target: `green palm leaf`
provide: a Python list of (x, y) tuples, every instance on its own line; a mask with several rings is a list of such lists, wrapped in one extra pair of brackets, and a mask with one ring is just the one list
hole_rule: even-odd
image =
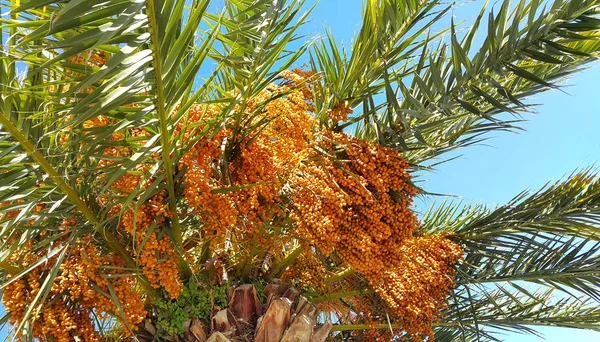
[(445, 231), (456, 233), (452, 238), (465, 247), (465, 258), (458, 267), (457, 287), (449, 299), (449, 308), (439, 326), (440, 339), (463, 337), (468, 340), (486, 340), (491, 338), (489, 328), (498, 328), (530, 333), (536, 332), (528, 326), (544, 325), (582, 328), (599, 330), (597, 304), (600, 298), (600, 180), (593, 170), (583, 170), (562, 181), (551, 184), (533, 193), (524, 192), (505, 205), (494, 209), (478, 206), (462, 207), (452, 202), (434, 206), (422, 216), (422, 229), (428, 233)]
[[(496, 16), (490, 13), (487, 36), (478, 50), (470, 51), (484, 11), (480, 12), (475, 24), (459, 43), (452, 24), (451, 44), (422, 53), (418, 65), (424, 66), (416, 71), (409, 86), (401, 87), (403, 98), (401, 112), (389, 107), (373, 122), (381, 127), (379, 141), (403, 149), (408, 146), (408, 158), (415, 163), (421, 163), (451, 150), (480, 142), (490, 130), (519, 130), (520, 115), (513, 118), (497, 117), (502, 113), (516, 113), (530, 110), (531, 106), (522, 101), (529, 96), (556, 86), (556, 82), (581, 69), (583, 65), (595, 59), (600, 48), (597, 38), (599, 26), (577, 24), (597, 15), (597, 5), (595, 1), (555, 2), (550, 10), (540, 11), (538, 1), (519, 1), (509, 15), (509, 2), (505, 0)], [(400, 78), (395, 78), (398, 84), (404, 81)]]
[(374, 0), (367, 2), (363, 15), (363, 25), (354, 40), (350, 54), (339, 48), (330, 34), (314, 47), (312, 66), (323, 73), (324, 86), (318, 94), (317, 113), (322, 120), (327, 120), (325, 109), (344, 101), (357, 113), (346, 123), (329, 123), (341, 129), (357, 125), (357, 136), (405, 151), (409, 160), (415, 164), (421, 164), (451, 150), (481, 142), (489, 132), (499, 130), (515, 131), (519, 129), (520, 115), (509, 119), (497, 115), (508, 112), (515, 114), (532, 110), (530, 105), (522, 102), (527, 97), (556, 86), (557, 82), (578, 71), (587, 63), (597, 58), (600, 47), (598, 40), (597, 2), (593, 0), (557, 1), (548, 9), (540, 10), (540, 1), (518, 1), (511, 12), (510, 1), (503, 1), (496, 15), (491, 12), (487, 21), (487, 33), (480, 47), (474, 50), (476, 34), (482, 25), (488, 4), (482, 8), (473, 25), (461, 39), (455, 25), (451, 22), (449, 42), (439, 35), (444, 33), (430, 34), (431, 25), (439, 21), (447, 11), (431, 1), (410, 1)]

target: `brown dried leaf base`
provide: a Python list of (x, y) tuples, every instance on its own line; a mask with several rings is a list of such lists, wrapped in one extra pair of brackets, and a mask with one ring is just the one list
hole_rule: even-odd
[[(316, 306), (311, 303), (296, 290), (289, 287), (286, 283), (278, 282), (266, 286), (264, 290), (265, 303), (260, 303), (255, 287), (251, 284), (241, 285), (230, 291), (228, 307), (217, 312), (213, 316), (210, 323), (210, 327), (197, 319), (187, 322), (183, 340), (175, 335), (167, 340), (174, 342), (324, 342), (330, 332), (332, 325), (329, 321), (322, 325), (317, 325), (316, 320), (318, 312)], [(153, 336), (155, 332), (154, 327), (148, 323), (145, 327), (146, 332)], [(151, 336), (149, 340), (139, 335), (139, 341), (153, 341)]]

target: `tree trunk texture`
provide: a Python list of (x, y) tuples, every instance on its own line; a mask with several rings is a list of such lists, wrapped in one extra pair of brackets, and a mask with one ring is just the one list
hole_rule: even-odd
[[(239, 286), (229, 291), (229, 300), (228, 307), (217, 312), (213, 315), (209, 327), (197, 318), (185, 323), (186, 328), (183, 339), (176, 336), (168, 339), (175, 342), (324, 342), (333, 326), (329, 321), (319, 326), (316, 322), (318, 312), (315, 305), (311, 303), (296, 290), (291, 288), (284, 282), (267, 285), (264, 290), (265, 303), (261, 303), (253, 285), (247, 284)], [(152, 334), (153, 327), (146, 325), (146, 331)], [(140, 337), (139, 341), (146, 341)]]

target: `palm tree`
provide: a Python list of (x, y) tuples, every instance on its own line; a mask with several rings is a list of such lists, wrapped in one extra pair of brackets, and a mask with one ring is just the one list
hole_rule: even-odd
[[(505, 205), (494, 208), (450, 202), (432, 206), (418, 220), (410, 209), (412, 195), (428, 193), (417, 186), (420, 177), (448, 158), (448, 152), (482, 142), (491, 131), (518, 131), (522, 113), (532, 110), (525, 98), (557, 87), (557, 83), (597, 58), (600, 50), (600, 3), (594, 0), (501, 2), (491, 10), (485, 4), (471, 27), (463, 32), (451, 21), (450, 28), (437, 32), (432, 27), (450, 14), (452, 6), (436, 0), (365, 0), (361, 27), (348, 50), (339, 46), (331, 33), (315, 41), (299, 43), (298, 30), (310, 16), (305, 1), (265, 0), (227, 0), (221, 8), (207, 0), (123, 0), (2, 1), (2, 44), (0, 74), (0, 264), (4, 304), (13, 334), (27, 340), (43, 337), (62, 341), (107, 339), (309, 341), (331, 339), (498, 340), (498, 329), (534, 334), (536, 325), (600, 330), (600, 232), (600, 179), (594, 169), (585, 169), (532, 193), (524, 192)], [(288, 71), (305, 55), (311, 61), (305, 70)], [(477, 47), (476, 31), (485, 37)]]

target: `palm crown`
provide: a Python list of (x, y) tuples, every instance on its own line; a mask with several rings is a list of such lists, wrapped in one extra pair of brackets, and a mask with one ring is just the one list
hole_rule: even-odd
[[(429, 208), (418, 220), (410, 208), (413, 195), (427, 192), (414, 181), (444, 160), (447, 152), (482, 141), (490, 131), (519, 129), (520, 114), (531, 110), (524, 98), (546, 90), (597, 57), (600, 46), (600, 4), (591, 0), (502, 2), (489, 11), (484, 5), (473, 26), (461, 34), (454, 23), (440, 33), (431, 28), (453, 8), (439, 1), (365, 0), (362, 25), (348, 50), (338, 45), (330, 32), (320, 39), (299, 45), (298, 29), (309, 17), (305, 1), (229, 0), (220, 9), (206, 1), (145, 0), (63, 1), (3, 1), (3, 11), (10, 9), (10, 18), (2, 19), (0, 144), (0, 229), (3, 300), (14, 334), (26, 339), (49, 337), (57, 340), (115, 338), (151, 332), (157, 338), (183, 337), (182, 321), (208, 317), (227, 304), (236, 315), (244, 313), (227, 303), (226, 290), (250, 282), (261, 292), (281, 278), (295, 286), (321, 310), (317, 322), (332, 321), (330, 338), (384, 339), (495, 340), (495, 328), (534, 333), (532, 326), (561, 326), (598, 330), (600, 182), (594, 170), (584, 170), (532, 193), (525, 192), (498, 208), (449, 202)], [(301, 70), (292, 68), (306, 55), (311, 63)], [(476, 46), (476, 33), (485, 38)]]

